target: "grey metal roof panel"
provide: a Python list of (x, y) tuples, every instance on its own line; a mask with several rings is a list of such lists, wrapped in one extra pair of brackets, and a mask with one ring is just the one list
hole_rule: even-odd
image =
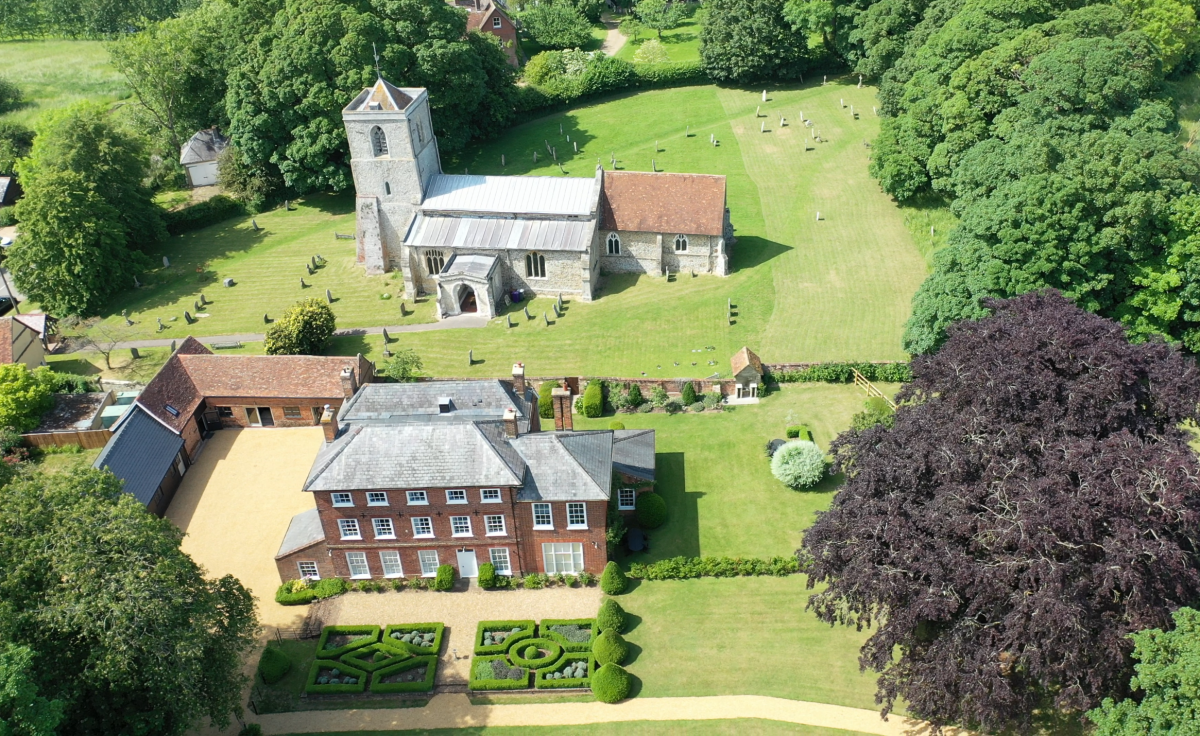
[(328, 444), (319, 454), (303, 490), (310, 491), (373, 490), (468, 486), (519, 486), (521, 481), (474, 423), (432, 425), (406, 424), (377, 424), (351, 426), (336, 442)]
[(595, 227), (595, 220), (531, 219), (418, 213), (404, 242), (411, 247), (490, 250), (533, 250), (585, 252), (591, 244)]
[(510, 442), (524, 459), (527, 468), (524, 485), (516, 497), (521, 501), (559, 500), (565, 501), (608, 500), (611, 494), (611, 475), (601, 484), (597, 482), (596, 473), (611, 461), (611, 449), (612, 433), (607, 430), (575, 433), (538, 433), (523, 435)]
[(613, 469), (632, 476), (652, 481), (655, 477), (655, 455), (656, 451), (654, 430), (615, 430), (612, 451)]
[(124, 490), (144, 504), (150, 503), (184, 443), (183, 439), (154, 418), (141, 407), (136, 404), (126, 413), (126, 417), (93, 463), (93, 467), (100, 469), (107, 468), (124, 482)]
[(325, 539), (324, 531), (320, 519), (318, 509), (314, 507), (298, 514), (293, 517), (276, 556), (278, 558), (290, 553), (303, 549)]
[(597, 212), (600, 197), (593, 177), (489, 176), (439, 174), (433, 178), (421, 207), (421, 211), (498, 213), (502, 214), (561, 215), (585, 217)]
[(446, 276), (464, 275), (482, 279), (486, 279), (497, 266), (497, 257), (491, 256), (454, 254), (445, 265), (439, 275)]
[[(363, 386), (352, 399), (344, 404), (339, 414), (339, 421), (346, 423), (371, 424), (419, 423), (424, 424), (458, 423), (482, 420), (500, 420), (509, 406), (516, 410), (521, 431), (528, 431), (532, 401), (532, 387), (527, 387), (527, 397), (518, 397), (509, 384), (496, 379), (481, 380), (427, 381), (408, 383), (371, 383)], [(439, 398), (451, 398), (451, 412), (444, 414), (439, 413)]]

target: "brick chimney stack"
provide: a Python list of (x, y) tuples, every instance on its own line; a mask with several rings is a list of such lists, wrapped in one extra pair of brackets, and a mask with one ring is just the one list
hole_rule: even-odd
[(327, 443), (333, 442), (337, 436), (339, 431), (339, 426), (335, 411), (329, 404), (325, 404), (323, 412), (320, 421), (324, 436)]
[(518, 397), (524, 397), (526, 391), (525, 374), (525, 369), (523, 363), (515, 363), (512, 368), (512, 375), (514, 390)]
[(555, 430), (562, 431), (569, 431), (573, 430), (573, 425), (571, 399), (571, 394), (569, 390), (564, 388), (556, 388), (552, 390), (552, 401), (554, 414)]
[(340, 376), (341, 384), (343, 389), (344, 397), (349, 398), (353, 396), (357, 389), (357, 381), (354, 372), (351, 368), (347, 367), (342, 370)]
[(503, 423), (506, 437), (511, 438), (515, 438), (519, 435), (519, 430), (516, 413), (514, 407), (510, 407), (505, 410), (503, 417)]

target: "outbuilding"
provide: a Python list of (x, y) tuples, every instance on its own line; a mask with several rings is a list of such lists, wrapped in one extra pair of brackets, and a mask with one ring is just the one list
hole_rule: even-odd
[(744, 347), (731, 358), (732, 374), (736, 384), (735, 391), (735, 399), (758, 399), (758, 387), (762, 380), (764, 374), (760, 358), (746, 347)]
[(182, 148), (180, 162), (186, 170), (189, 183), (192, 188), (217, 184), (219, 180), (218, 161), (220, 155), (229, 144), (229, 139), (221, 134), (215, 127), (196, 132)]

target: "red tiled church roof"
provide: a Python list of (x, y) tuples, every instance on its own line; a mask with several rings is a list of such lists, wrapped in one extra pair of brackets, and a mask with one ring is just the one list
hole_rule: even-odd
[(600, 206), (601, 228), (607, 230), (694, 234), (722, 236), (726, 198), (726, 177), (713, 175), (604, 171)]

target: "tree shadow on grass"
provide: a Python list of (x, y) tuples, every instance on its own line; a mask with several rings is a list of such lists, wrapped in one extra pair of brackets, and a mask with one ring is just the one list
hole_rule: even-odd
[(348, 215), (354, 213), (355, 197), (352, 189), (338, 193), (327, 193), (310, 195), (301, 200), (297, 200), (294, 204), (314, 209), (333, 216)]

